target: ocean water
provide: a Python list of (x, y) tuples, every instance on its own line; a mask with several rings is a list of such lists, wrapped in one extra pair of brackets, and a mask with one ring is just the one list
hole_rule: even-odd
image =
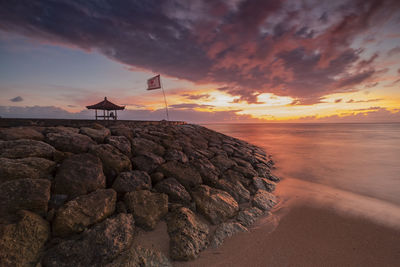
[(314, 197), (311, 201), (319, 201), (330, 198), (332, 202), (339, 202), (345, 199), (357, 205), (352, 206), (348, 203), (344, 209), (369, 213), (373, 218), (379, 211), (379, 217), (386, 217), (394, 222), (400, 217), (400, 124), (274, 124), (208, 124), (203, 126), (247, 141), (263, 148), (271, 155), (276, 164), (275, 173), (290, 182), (285, 188), (296, 187), (296, 191), (290, 191), (294, 194), (299, 194), (303, 188), (303, 195), (314, 195), (323, 190), (326, 194), (319, 194), (319, 199)]

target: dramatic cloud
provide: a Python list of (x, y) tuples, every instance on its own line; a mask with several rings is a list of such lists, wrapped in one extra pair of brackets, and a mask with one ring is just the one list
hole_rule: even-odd
[[(244, 0), (187, 1), (183, 0), (163, 1), (150, 0), (144, 1), (110, 1), (47, 0), (37, 1), (0, 1), (0, 29), (49, 42), (87, 50), (95, 50), (114, 60), (136, 67), (200, 83), (220, 83), (222, 90), (236, 97), (237, 101), (257, 102), (258, 94), (269, 93), (296, 98), (302, 104), (317, 103), (324, 95), (352, 90), (358, 85), (365, 83), (380, 73), (375, 64), (379, 54), (364, 55), (364, 47), (354, 46), (354, 41), (375, 26), (386, 24), (399, 9), (400, 2), (395, 0), (370, 0), (312, 1)], [(397, 47), (390, 50), (389, 54), (396, 53)]]
[(208, 94), (184, 94), (180, 95), (190, 100), (198, 100), (203, 99), (201, 100), (206, 100), (210, 98), (210, 95)]
[(10, 101), (13, 102), (22, 102), (24, 99), (20, 96), (16, 96), (18, 97), (11, 98)]

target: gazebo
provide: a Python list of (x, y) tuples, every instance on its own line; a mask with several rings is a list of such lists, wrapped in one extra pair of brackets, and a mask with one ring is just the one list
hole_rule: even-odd
[[(98, 103), (93, 105), (87, 106), (86, 105), (87, 109), (94, 109), (95, 111), (95, 115), (96, 121), (98, 118), (102, 118), (105, 120), (109, 120), (110, 118), (114, 120), (117, 120), (117, 110), (124, 110), (125, 106), (119, 106), (107, 100), (107, 97), (105, 97), (104, 100)], [(103, 110), (103, 115), (98, 115), (97, 110)]]

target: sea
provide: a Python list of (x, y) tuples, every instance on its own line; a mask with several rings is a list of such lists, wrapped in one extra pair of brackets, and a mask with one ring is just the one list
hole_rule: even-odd
[(206, 124), (202, 126), (241, 139), (265, 149), (267, 154), (271, 155), (276, 165), (274, 173), (283, 178), (283, 194), (299, 197), (311, 202), (323, 203), (344, 211), (367, 217), (391, 226), (400, 227), (400, 123), (309, 123), (266, 123), (264, 124)]

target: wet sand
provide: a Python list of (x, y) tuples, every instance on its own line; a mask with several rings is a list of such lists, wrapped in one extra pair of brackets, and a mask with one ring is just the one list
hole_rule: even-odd
[(391, 228), (373, 223), (364, 219), (350, 216), (341, 216), (334, 211), (306, 206), (292, 208), (281, 220), (277, 228), (271, 233), (271, 227), (265, 224), (264, 219), (248, 233), (239, 234), (229, 239), (218, 249), (209, 249), (202, 253), (196, 261), (183, 263), (176, 263), (176, 266), (398, 266), (400, 259), (400, 232)]

